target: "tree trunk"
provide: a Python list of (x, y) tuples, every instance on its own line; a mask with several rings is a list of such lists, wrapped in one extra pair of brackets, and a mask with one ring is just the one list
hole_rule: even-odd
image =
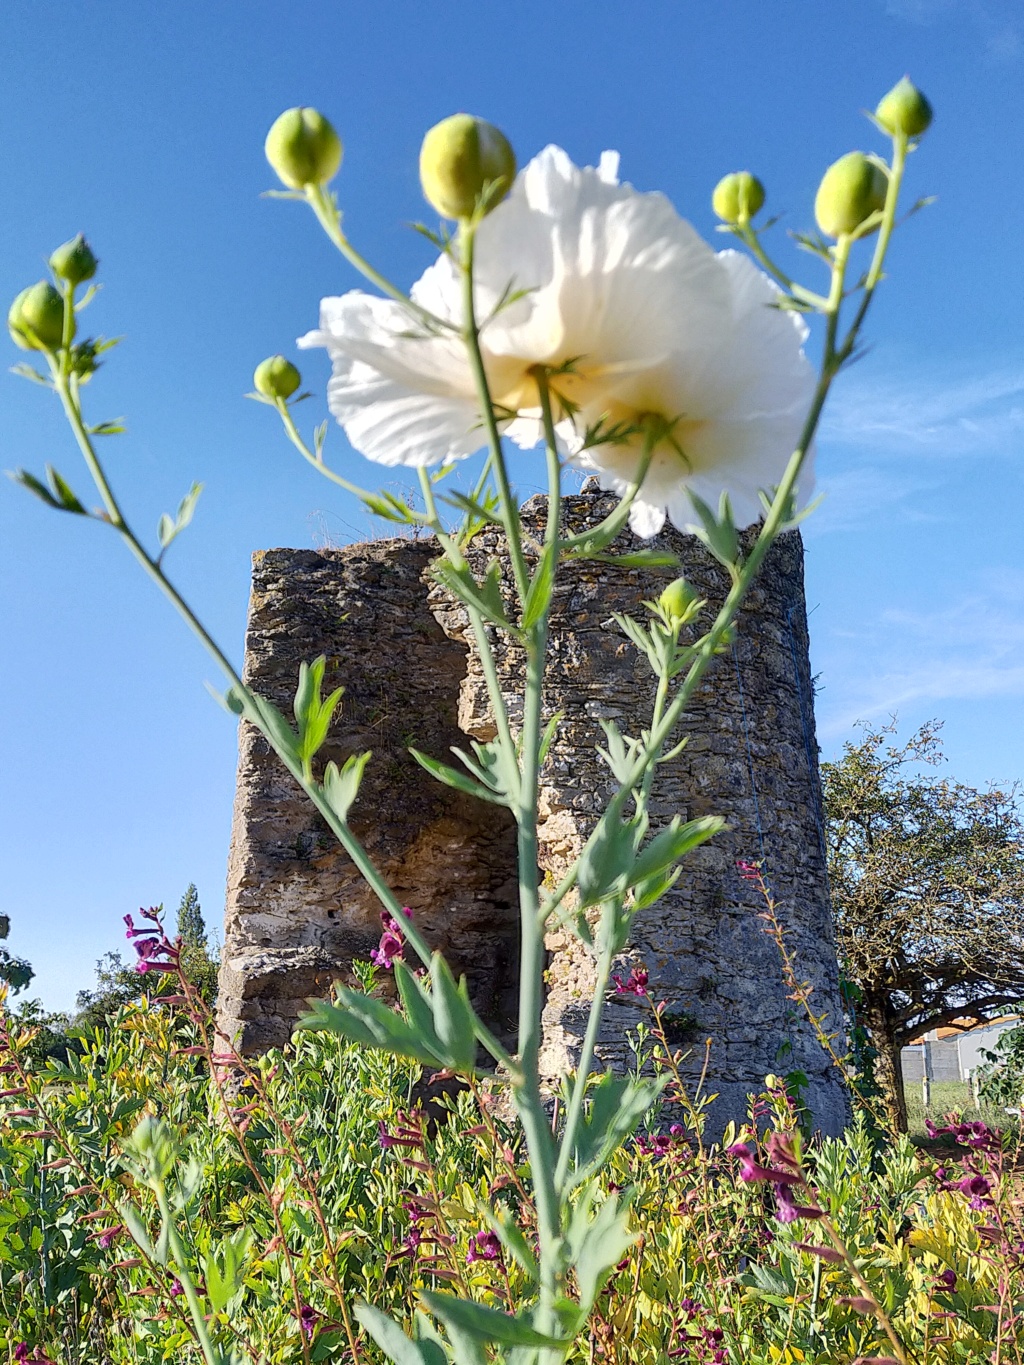
[(861, 1008), (861, 1016), (877, 1055), (874, 1063), (875, 1079), (881, 1091), (883, 1104), (890, 1124), (895, 1132), (904, 1133), (909, 1129), (901, 1060), (901, 1048), (896, 1040), (895, 1022), (889, 1019), (884, 1002), (870, 1002), (866, 999)]

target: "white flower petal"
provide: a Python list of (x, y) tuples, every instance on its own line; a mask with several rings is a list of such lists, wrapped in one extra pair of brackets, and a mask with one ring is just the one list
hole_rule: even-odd
[[(579, 168), (557, 147), (547, 147), (523, 169), (508, 197), (482, 222), (477, 235), (474, 284), (481, 346), (494, 402), (507, 412), (506, 433), (526, 449), (542, 436), (534, 365), (550, 366), (556, 400), (576, 416), (558, 420), (558, 445), (579, 467), (595, 472), (604, 487), (623, 492), (636, 479), (642, 452), (641, 438), (583, 448), (583, 434), (601, 424), (639, 425), (652, 413), (671, 425), (671, 436), (656, 451), (630, 520), (637, 533), (648, 537), (662, 527), (667, 509), (676, 525), (688, 512), (687, 486), (715, 504), (722, 489), (730, 491), (740, 523), (759, 517), (758, 489), (777, 484), (800, 431), (814, 380), (801, 348), (807, 330), (798, 316), (778, 310), (775, 286), (737, 252), (714, 253), (660, 194), (642, 194), (618, 182), (617, 154), (603, 153), (599, 168)], [(468, 454), (484, 442), (472, 374), (463, 344), (453, 330), (428, 331), (398, 302), (354, 293), (323, 301), (320, 328), (299, 344), (327, 346), (335, 371), (329, 386), (329, 404), (358, 450), (384, 463), (427, 464)], [(461, 274), (451, 257), (443, 254), (412, 288), (413, 300), (447, 322), (462, 322)], [(809, 469), (800, 493), (810, 491)]]

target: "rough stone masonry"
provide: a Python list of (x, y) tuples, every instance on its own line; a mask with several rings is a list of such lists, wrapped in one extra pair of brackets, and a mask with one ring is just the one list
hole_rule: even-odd
[[(806, 1098), (820, 1128), (838, 1132), (848, 1115), (843, 1083), (785, 986), (778, 951), (763, 929), (761, 896), (737, 869), (737, 860), (763, 860), (799, 976), (813, 987), (813, 1007), (839, 1032), (842, 1018), (824, 855), (800, 536), (790, 532), (775, 544), (743, 607), (733, 647), (715, 660), (679, 729), (688, 745), (658, 771), (651, 828), (673, 816), (724, 815), (729, 829), (686, 859), (681, 879), (659, 904), (641, 913), (618, 974), (646, 967), (651, 997), (666, 1001), (669, 1038), (690, 1050), (685, 1070), (696, 1087), (710, 1039), (704, 1090), (719, 1096), (711, 1108), (713, 1130), (742, 1115), (768, 1072), (805, 1072)], [(324, 551), (271, 550), (255, 555), (246, 648), (245, 681), (289, 712), (300, 661), (327, 655), (326, 687), (347, 689), (321, 762), (372, 749), (352, 826), (428, 937), (468, 979), (475, 1006), (501, 1035), (513, 1042), (517, 975), (515, 836), (509, 812), (436, 784), (408, 755), (409, 745), (448, 761), (451, 746), (495, 733), (465, 613), (431, 578), (434, 542), (394, 538)], [(242, 724), (220, 993), (221, 1026), (250, 1052), (283, 1044), (308, 999), (323, 994), (378, 942), (379, 906), (319, 817), (252, 727)], [(563, 714), (542, 778), (541, 868), (557, 880), (588, 836), (614, 786), (596, 750), (604, 717), (635, 734), (649, 719), (655, 684), (648, 664), (611, 619), (616, 610), (641, 617), (672, 572), (579, 561), (563, 567), (552, 615), (546, 710)], [(578, 1057), (594, 984), (594, 960), (574, 934), (551, 934), (542, 1065), (552, 1081)], [(677, 553), (686, 576), (714, 611), (727, 589), (726, 575), (697, 539), (668, 529), (653, 544)], [(623, 1069), (632, 1063), (629, 1037), (645, 1014), (637, 998), (615, 993), (609, 1001), (598, 1052), (602, 1063)], [(565, 500), (566, 529), (576, 532), (601, 520), (615, 504), (607, 495), (585, 492)], [(518, 653), (496, 641), (502, 685), (515, 724), (521, 680)], [(480, 570), (501, 548), (497, 532), (476, 536), (469, 555)], [(539, 530), (546, 507), (539, 497), (524, 507), (524, 520)], [(641, 544), (625, 531), (612, 551), (635, 549)]]

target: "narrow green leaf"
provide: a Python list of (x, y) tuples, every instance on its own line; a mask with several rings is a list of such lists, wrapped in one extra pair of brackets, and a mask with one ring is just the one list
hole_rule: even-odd
[(480, 1207), (481, 1215), (495, 1233), (505, 1249), (535, 1283), (539, 1280), (539, 1268), (534, 1254), (511, 1212), (502, 1204), (493, 1207), (483, 1202)]
[(546, 759), (560, 723), (564, 716), (564, 712), (560, 711), (551, 716), (542, 735), (539, 748), (539, 761), (542, 765)]
[(150, 1260), (155, 1259), (155, 1250), (148, 1232), (138, 1212), (133, 1205), (126, 1203), (118, 1205), (118, 1211), (132, 1238)]
[(655, 550), (642, 550), (618, 555), (610, 554), (593, 554), (587, 557), (595, 561), (606, 563), (629, 569), (667, 568), (678, 569), (680, 565), (679, 557), (671, 552)]
[(580, 1126), (574, 1149), (574, 1169), (568, 1181), (570, 1189), (600, 1170), (625, 1139), (633, 1133), (640, 1122), (657, 1100), (667, 1082), (664, 1078), (639, 1080), (606, 1072), (590, 1093), (585, 1120)]
[(464, 977), (456, 984), (449, 967), (439, 952), (433, 952), (430, 969), (432, 988), (431, 1002), (435, 1029), (442, 1046), (445, 1064), (455, 1070), (464, 1073), (473, 1071), (476, 1057), (475, 1016), (468, 997), (468, 988)]
[(640, 831), (635, 821), (623, 821), (621, 817), (622, 801), (616, 798), (606, 809), (589, 838), (580, 857), (577, 878), (580, 910), (625, 892), (633, 865), (635, 845)]
[(185, 529), (192, 521), (198, 500), (204, 488), (204, 484), (194, 482), (180, 503), (177, 513), (177, 528), (179, 532)]
[(400, 958), (394, 961), (394, 977), (409, 1023), (425, 1042), (426, 1046), (439, 1055), (443, 1052), (442, 1045), (435, 1030), (432, 1003), (420, 981)]
[(325, 1001), (311, 1001), (309, 1012), (299, 1017), (296, 1030), (320, 1031), (334, 1033), (350, 1041), (368, 1047), (373, 1047), (377, 1045), (376, 1035), (363, 1021)]
[(410, 748), (409, 752), (418, 763), (439, 782), (455, 789), (496, 804), (507, 805), (505, 799), (499, 794), (463, 773), (438, 760), (433, 759), (414, 748)]
[(326, 656), (320, 655), (310, 663), (300, 662), (298, 681), (293, 703), (293, 713), (301, 731), (310, 713), (311, 708), (318, 702), (326, 663)]
[(621, 1260), (631, 1244), (636, 1240), (636, 1235), (629, 1227), (629, 1205), (628, 1198), (620, 1202), (618, 1195), (612, 1194), (604, 1202), (593, 1219), (589, 1218), (585, 1200), (577, 1206), (569, 1231), (569, 1242), (579, 1290), (581, 1311), (587, 1312), (592, 1307), (612, 1268)]
[(528, 588), (520, 627), (526, 631), (542, 619), (550, 606), (558, 555), (558, 547), (556, 542), (552, 541), (545, 546)]
[(45, 468), (47, 480), (51, 490), (63, 510), (77, 514), (86, 515), (86, 510), (64, 479), (52, 465), (47, 464)]
[(347, 821), (349, 811), (358, 794), (365, 768), (371, 757), (371, 751), (365, 751), (351, 756), (345, 761), (340, 770), (333, 761), (328, 763), (324, 772), (323, 793), (329, 805), (342, 823)]
[(434, 577), (454, 596), (466, 605), (475, 609), (493, 624), (521, 638), (520, 634), (507, 619), (500, 591), (500, 567), (496, 560), (492, 560), (482, 583), (478, 583), (468, 568), (457, 568), (447, 561), (438, 562), (433, 568)]
[(630, 886), (661, 874), (692, 850), (718, 833), (725, 827), (725, 819), (715, 816), (702, 817), (693, 821), (682, 823), (677, 815), (669, 826), (658, 833), (637, 857), (630, 875)]
[(9, 472), (9, 477), (41, 500), (49, 506), (58, 510), (64, 510), (59, 502), (41, 481), (24, 469), (19, 469)]
[(10, 372), (14, 374), (52, 389), (53, 385), (51, 380), (47, 378), (44, 374), (27, 364), (23, 363), (19, 363), (11, 367)]
[(493, 492), (487, 493), (484, 503), (456, 490), (452, 492), (442, 497), (443, 502), (462, 511), (475, 522), (481, 524), (500, 524), (497, 499)]
[(447, 1327), (460, 1329), (472, 1338), (482, 1343), (562, 1349), (566, 1343), (538, 1332), (525, 1321), (474, 1301), (425, 1290), (419, 1294), (432, 1313)]
[(717, 515), (693, 490), (688, 490), (690, 499), (701, 525), (688, 527), (708, 548), (717, 559), (727, 567), (735, 566), (739, 552), (739, 538), (734, 524), (730, 500), (726, 492), (722, 492)]
[(372, 512), (383, 519), (402, 524), (420, 524), (423, 519), (408, 506), (393, 495), (386, 493), (363, 493), (361, 499), (365, 506)]
[(310, 1001), (310, 1012), (299, 1019), (298, 1029), (332, 1032), (366, 1046), (375, 1047), (394, 1055), (403, 1056), (429, 1066), (445, 1066), (449, 1064), (443, 1051), (439, 1053), (431, 1048), (429, 1038), (423, 1038), (403, 1016), (380, 1001), (360, 992), (343, 989), (338, 991), (336, 1005), (326, 1001)]
[(433, 1342), (414, 1342), (395, 1321), (367, 1303), (360, 1301), (354, 1305), (354, 1315), (363, 1328), (394, 1365), (440, 1365), (437, 1355), (439, 1349)]

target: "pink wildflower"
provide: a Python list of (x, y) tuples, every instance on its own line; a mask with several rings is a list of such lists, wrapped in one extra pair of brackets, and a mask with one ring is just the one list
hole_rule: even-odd
[(500, 1243), (495, 1233), (489, 1229), (476, 1234), (472, 1241), (467, 1259), (471, 1263), (479, 1260), (492, 1261), (498, 1260), (500, 1256)]
[(616, 973), (612, 978), (615, 983), (616, 994), (630, 994), (643, 999), (647, 994), (647, 989), (649, 978), (648, 972), (642, 968), (633, 968), (625, 982)]

